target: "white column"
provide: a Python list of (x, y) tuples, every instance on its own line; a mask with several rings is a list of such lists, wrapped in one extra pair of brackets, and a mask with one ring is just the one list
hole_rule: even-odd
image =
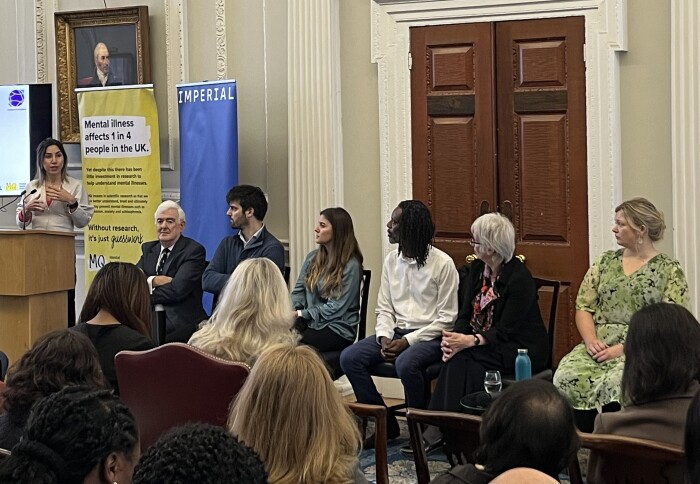
[(675, 255), (684, 269), (690, 288), (690, 300), (696, 312), (700, 295), (700, 287), (698, 267), (698, 241), (700, 237), (700, 226), (698, 222), (699, 185), (698, 164), (700, 160), (700, 138), (697, 131), (700, 127), (700, 97), (698, 89), (700, 62), (697, 57), (700, 53), (700, 9), (695, 0), (673, 0), (672, 4), (671, 26), (672, 84), (671, 91), (672, 113), (672, 159), (674, 203), (672, 224)]
[(296, 0), (288, 3), (288, 86), (289, 161), (289, 219), (292, 223), (289, 232), (292, 282), (297, 275), (304, 256), (314, 247), (313, 230), (320, 211), (326, 207), (339, 206), (343, 204), (341, 102), (340, 93), (339, 0)]

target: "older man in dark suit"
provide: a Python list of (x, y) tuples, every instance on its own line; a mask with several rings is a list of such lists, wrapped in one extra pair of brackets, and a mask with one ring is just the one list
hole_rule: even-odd
[(180, 341), (186, 343), (200, 322), (208, 318), (202, 304), (202, 274), (206, 265), (206, 255), (205, 248), (197, 242), (182, 235), (186, 222), (185, 212), (175, 201), (165, 201), (156, 209), (155, 218), (158, 236), (158, 240), (144, 243), (142, 247), (142, 255), (137, 264), (148, 277), (152, 303), (156, 306), (161, 305), (165, 312), (166, 322), (166, 342)]

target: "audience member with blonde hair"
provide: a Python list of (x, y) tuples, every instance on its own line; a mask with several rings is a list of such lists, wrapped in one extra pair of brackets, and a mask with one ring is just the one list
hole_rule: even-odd
[(344, 404), (319, 356), (312, 348), (306, 346), (274, 345), (261, 355), (236, 400), (229, 418), (229, 429), (241, 441), (255, 450), (265, 464), (270, 484), (367, 483), (359, 468), (358, 457), (361, 441), (356, 423)]
[(213, 355), (233, 361), (238, 361), (253, 365), (260, 354), (265, 348), (276, 343), (284, 343), (295, 344), (298, 338), (292, 330), (294, 316), (289, 308), (289, 292), (279, 268), (271, 260), (264, 258), (247, 259), (239, 264), (224, 287), (218, 304), (210, 320), (190, 338), (189, 343)]
[(103, 373), (118, 395), (119, 391), (114, 360), (117, 353), (124, 350), (141, 351), (155, 347), (150, 337), (150, 329), (151, 305), (148, 287), (144, 273), (132, 263), (110, 262), (100, 269), (89, 288), (79, 319), (79, 323), (73, 330), (84, 334), (90, 339), (98, 353)]

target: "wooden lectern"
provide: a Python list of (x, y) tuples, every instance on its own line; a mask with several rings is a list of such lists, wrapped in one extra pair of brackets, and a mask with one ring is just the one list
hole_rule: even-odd
[(75, 249), (73, 233), (38, 230), (0, 230), (0, 265), (2, 276), (0, 280), (0, 349), (7, 354), (11, 362), (16, 361), (31, 345), (37, 338), (51, 331), (67, 328), (67, 291), (75, 286)]

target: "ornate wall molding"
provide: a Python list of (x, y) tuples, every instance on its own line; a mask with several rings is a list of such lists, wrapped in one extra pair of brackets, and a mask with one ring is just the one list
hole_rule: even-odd
[(46, 5), (44, 0), (35, 0), (34, 4), (35, 12), (36, 44), (36, 78), (38, 83), (49, 83), (48, 69), (47, 36), (48, 27), (46, 19)]
[(672, 80), (671, 84), (672, 138), (673, 218), (673, 227), (680, 228), (674, 235), (674, 252), (684, 269), (690, 288), (690, 299), (696, 311), (700, 300), (700, 274), (698, 270), (698, 247), (700, 239), (700, 214), (698, 209), (700, 174), (698, 168), (700, 164), (700, 97), (698, 93), (700, 61), (700, 12), (696, 0), (677, 0), (671, 3), (671, 48)]
[(340, 55), (339, 0), (300, 0), (288, 3), (288, 70), (289, 182), (290, 264), (292, 274), (297, 274), (304, 256), (314, 247), (309, 228), (315, 226), (319, 211), (327, 207), (343, 205), (343, 171), (341, 102), (340, 93)]
[(619, 62), (616, 52), (626, 49), (626, 0), (370, 0), (372, 13), (372, 58), (378, 65), (381, 181), (381, 216), (390, 212), (400, 200), (412, 197), (410, 79), (408, 52), (410, 48), (409, 28), (413, 26), (516, 20), (572, 16), (584, 16), (586, 39), (585, 59), (586, 65), (586, 81), (589, 229), (589, 251), (592, 258), (612, 245), (608, 223), (621, 194), (621, 167), (619, 81)]
[(216, 0), (215, 10), (216, 18), (215, 22), (216, 40), (216, 59), (217, 79), (220, 80), (227, 79), (227, 55), (226, 32), (225, 7), (225, 0)]
[(168, 86), (167, 97), (168, 145), (168, 158), (165, 162), (161, 162), (161, 170), (171, 171), (175, 169), (175, 159), (179, 159), (179, 124), (177, 98), (174, 85), (186, 82), (187, 51), (186, 34), (186, 9), (184, 0), (164, 0), (166, 35), (166, 85)]

